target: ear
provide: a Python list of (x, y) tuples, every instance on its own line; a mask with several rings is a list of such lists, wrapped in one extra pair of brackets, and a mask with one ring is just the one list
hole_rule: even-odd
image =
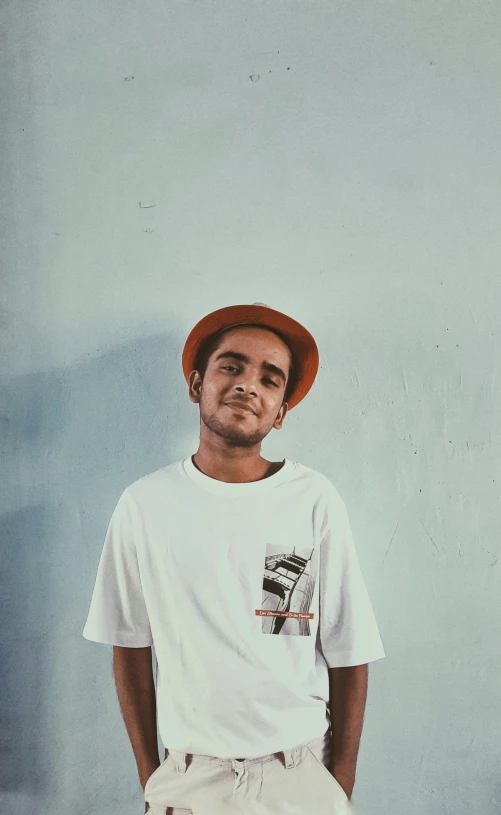
[(288, 404), (284, 403), (281, 407), (273, 426), (275, 429), (280, 430), (288, 410)]
[(190, 374), (188, 382), (189, 388), (189, 396), (190, 400), (194, 403), (199, 403), (201, 398), (202, 380), (198, 371), (194, 370)]

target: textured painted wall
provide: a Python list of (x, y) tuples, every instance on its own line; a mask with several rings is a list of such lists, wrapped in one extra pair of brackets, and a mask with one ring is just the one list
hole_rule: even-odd
[(204, 313), (232, 303), (263, 301), (305, 323), (317, 339), (322, 364), (313, 390), (262, 447), (265, 457), (291, 457), (328, 475), (345, 499), (387, 656), (372, 672), (354, 796), (365, 815), (493, 815), (500, 812), (498, 717), (501, 667), (499, 636), (500, 354), (501, 8), (498, 2), (337, 2), (170, 2), (5, 0), (0, 11), (4, 35), (0, 76), (2, 104), (2, 417), (2, 724), (0, 798), (2, 810), (20, 815), (140, 815), (143, 799), (113, 683), (110, 648), (81, 638), (107, 522), (122, 489), (140, 476), (197, 451), (199, 409), (188, 400), (179, 357), (187, 334)]

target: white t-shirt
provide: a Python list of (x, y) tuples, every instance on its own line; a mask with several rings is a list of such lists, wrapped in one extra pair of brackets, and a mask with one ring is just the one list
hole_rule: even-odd
[(190, 457), (138, 479), (121, 494), (108, 527), (83, 637), (92, 641), (127, 647), (154, 646), (157, 660), (157, 705), (159, 732), (165, 748), (223, 758), (253, 758), (309, 742), (323, 735), (328, 727), (329, 667), (362, 665), (386, 657), (356, 553), (345, 504), (330, 481), (319, 472), (286, 458), (281, 469), (270, 477), (255, 482), (227, 483), (211, 478), (197, 469)]

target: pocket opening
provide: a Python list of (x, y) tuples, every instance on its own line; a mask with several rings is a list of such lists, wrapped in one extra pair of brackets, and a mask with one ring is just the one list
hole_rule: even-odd
[(170, 757), (170, 753), (153, 772), (147, 780), (145, 784), (144, 790), (145, 796), (146, 798), (146, 791), (150, 783), (150, 782), (157, 773), (163, 767)]
[(309, 747), (306, 748), (314, 760), (329, 777), (333, 781), (337, 788), (342, 794), (347, 801), (348, 797), (342, 787), (334, 776), (327, 768), (323, 763), (315, 754)]

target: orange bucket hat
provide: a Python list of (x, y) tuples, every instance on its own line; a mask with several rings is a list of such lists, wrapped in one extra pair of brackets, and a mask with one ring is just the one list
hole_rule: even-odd
[(315, 340), (309, 331), (297, 321), (263, 303), (254, 303), (249, 305), (237, 305), (221, 308), (207, 315), (198, 322), (191, 331), (185, 343), (182, 355), (182, 367), (184, 376), (188, 384), (190, 373), (194, 370), (197, 354), (204, 343), (226, 329), (252, 323), (281, 332), (290, 344), (293, 354), (296, 367), (296, 383), (288, 401), (288, 410), (292, 409), (307, 395), (315, 380), (319, 364), (319, 353)]

